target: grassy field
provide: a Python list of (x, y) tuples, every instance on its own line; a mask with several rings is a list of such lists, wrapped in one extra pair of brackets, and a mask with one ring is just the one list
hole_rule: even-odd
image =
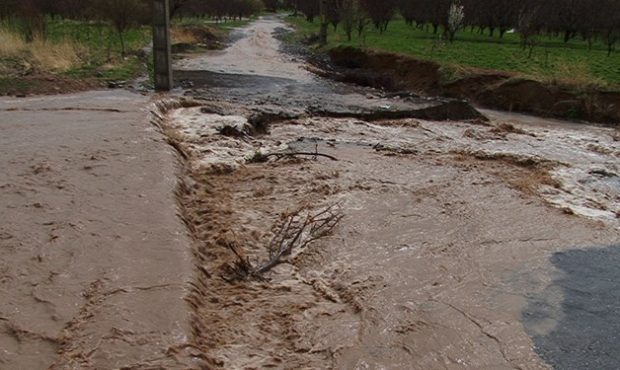
[[(336, 32), (330, 25), (329, 32), (328, 47), (343, 45), (362, 47), (407, 54), (426, 60), (432, 60), (444, 65), (454, 67), (462, 66), (513, 72), (544, 81), (582, 85), (592, 85), (609, 88), (615, 90), (620, 89), (620, 52), (615, 52), (608, 56), (605, 46), (600, 43), (594, 43), (590, 51), (586, 42), (579, 40), (572, 40), (565, 44), (560, 38), (540, 37), (531, 57), (520, 46), (519, 36), (513, 33), (505, 35), (503, 39), (466, 31), (459, 32), (453, 45), (444, 41), (438, 35), (409, 26), (402, 20), (395, 20), (390, 23), (386, 33), (380, 34), (374, 27), (369, 26), (361, 38), (354, 32), (352, 41), (348, 41), (341, 26)], [(287, 19), (297, 30), (301, 37), (319, 32), (319, 22), (310, 23), (301, 17), (288, 17)]]
[[(45, 37), (40, 37), (29, 43), (25, 42), (12, 24), (0, 23), (0, 94), (13, 91), (30, 90), (45, 82), (23, 77), (54, 75), (76, 80), (115, 81), (130, 80), (146, 73), (152, 69), (152, 58), (143, 51), (151, 40), (151, 27), (146, 26), (130, 30), (124, 34), (126, 52), (123, 58), (121, 51), (121, 44), (118, 34), (107, 24), (99, 22), (81, 22), (48, 18)], [(202, 18), (173, 19), (173, 42), (196, 43), (200, 41), (190, 34), (183, 32), (183, 26), (205, 27), (224, 40), (231, 29), (247, 24), (250, 20), (229, 21), (216, 23)], [(183, 40), (174, 40), (177, 36)]]
[(12, 84), (19, 86), (19, 76), (26, 76), (49, 73), (72, 78), (91, 78), (105, 81), (130, 79), (145, 71), (144, 55), (138, 53), (149, 43), (151, 32), (148, 26), (125, 32), (126, 56), (122, 58), (120, 38), (107, 24), (92, 22), (79, 22), (68, 20), (48, 19), (45, 37), (38, 37), (32, 42), (26, 43), (10, 24), (4, 24), (0, 26), (0, 60), (0, 69), (4, 72), (0, 86)]

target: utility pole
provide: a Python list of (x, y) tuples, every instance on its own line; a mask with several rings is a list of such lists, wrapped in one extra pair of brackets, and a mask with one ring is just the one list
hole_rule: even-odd
[(170, 24), (170, 15), (169, 0), (154, 0), (153, 46), (154, 68), (154, 77), (155, 89), (158, 91), (167, 91), (171, 90), (173, 86), (171, 60)]
[(328, 24), (326, 13), (327, 9), (327, 0), (320, 0), (320, 22), (321, 22), (320, 26), (320, 30), (319, 39), (320, 45), (325, 45), (327, 44), (327, 40)]

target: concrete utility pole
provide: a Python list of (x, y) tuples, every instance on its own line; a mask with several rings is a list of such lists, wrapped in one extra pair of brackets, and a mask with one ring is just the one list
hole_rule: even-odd
[(158, 91), (168, 91), (172, 89), (173, 85), (171, 61), (170, 23), (170, 15), (169, 0), (154, 0), (153, 46), (154, 62), (154, 77), (155, 89)]

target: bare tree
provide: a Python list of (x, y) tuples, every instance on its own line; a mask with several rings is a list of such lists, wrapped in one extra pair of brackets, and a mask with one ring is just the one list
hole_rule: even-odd
[(22, 0), (17, 8), (19, 21), (18, 23), (20, 31), (27, 42), (32, 42), (37, 37), (44, 37), (47, 25), (46, 20), (41, 8), (41, 4), (34, 0)]
[(319, 0), (298, 0), (298, 6), (299, 10), (304, 14), (309, 22), (313, 22), (315, 17), (319, 15), (320, 11), (320, 5)]
[(451, 5), (449, 9), (447, 23), (445, 30), (447, 37), (450, 42), (453, 42), (455, 37), (456, 32), (462, 27), (465, 17), (464, 7), (459, 0), (454, 0)]
[(538, 6), (524, 4), (519, 12), (517, 23), (517, 28), (519, 32), (521, 40), (521, 45), (523, 49), (529, 49), (528, 58), (531, 58), (536, 42), (535, 36), (537, 31), (536, 28), (536, 18), (538, 14), (539, 8)]
[(343, 26), (343, 28), (347, 36), (348, 41), (351, 41), (353, 32), (360, 18), (363, 17), (360, 10), (358, 0), (343, 0), (343, 5), (340, 11), (340, 16)]
[(392, 19), (397, 8), (397, 0), (360, 0), (360, 4), (377, 29), (382, 33), (386, 31), (389, 23)]
[(121, 45), (121, 55), (124, 57), (126, 53), (126, 48), (124, 35), (127, 30), (144, 22), (148, 16), (148, 7), (141, 0), (98, 0), (96, 5), (98, 14), (105, 19), (111, 22), (111, 23), (119, 37)]

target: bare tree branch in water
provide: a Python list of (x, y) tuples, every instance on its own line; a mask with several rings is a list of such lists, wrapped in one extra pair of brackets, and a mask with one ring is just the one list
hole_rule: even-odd
[(340, 209), (340, 204), (334, 204), (313, 212), (309, 207), (303, 207), (296, 211), (284, 216), (275, 228), (275, 233), (267, 246), (269, 253), (269, 258), (265, 261), (254, 267), (247, 257), (243, 256), (239, 251), (235, 243), (229, 242), (225, 244), (235, 255), (237, 259), (228, 269), (231, 276), (222, 278), (228, 281), (241, 280), (251, 278), (260, 278), (264, 274), (285, 261), (289, 257), (300, 253), (313, 242), (330, 235), (334, 229), (344, 217)]

